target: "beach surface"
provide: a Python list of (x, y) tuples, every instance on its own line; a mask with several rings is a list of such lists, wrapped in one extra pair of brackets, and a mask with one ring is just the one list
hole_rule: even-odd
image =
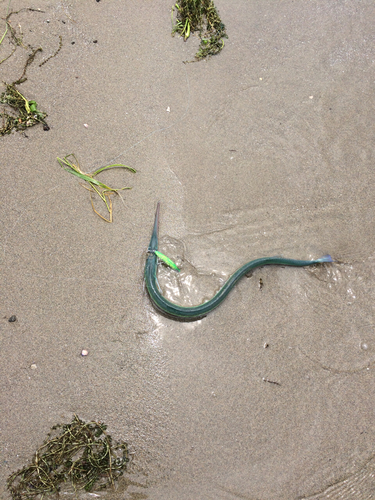
[[(159, 0), (11, 0), (12, 25), (23, 33), (23, 45), (0, 66), (1, 81), (9, 83), (19, 79), (32, 48), (43, 47), (27, 69), (27, 80), (16, 88), (47, 113), (48, 132), (40, 125), (0, 138), (1, 231), (0, 440), (0, 498), (7, 500), (6, 477), (29, 462), (53, 425), (70, 422), (75, 414), (86, 421), (104, 421), (114, 439), (128, 442), (132, 459), (115, 492), (79, 493), (78, 498), (177, 500), (228, 500), (367, 499), (375, 495), (375, 241), (374, 224), (375, 4), (371, 1), (217, 0), (216, 4), (229, 36), (222, 53), (207, 60), (191, 63), (200, 41), (195, 35), (186, 42), (171, 33), (171, 2)], [(307, 268), (264, 267), (243, 278), (220, 307), (201, 320), (187, 323), (167, 319), (154, 310), (145, 290), (143, 273), (157, 202), (161, 201), (159, 250), (178, 263), (181, 273), (159, 265), (159, 282), (165, 296), (182, 305), (198, 304), (211, 298), (236, 268), (253, 259), (275, 255), (298, 259), (315, 259), (330, 253), (336, 262)], [(55, 160), (74, 153), (85, 173), (119, 162), (137, 170), (135, 174), (120, 168), (100, 173), (98, 178), (110, 186), (133, 188), (113, 197), (113, 224), (101, 220), (92, 209), (89, 192)], [(6, 36), (0, 47), (0, 59), (6, 58), (13, 48)], [(1, 0), (0, 17), (5, 18), (9, 1)]]

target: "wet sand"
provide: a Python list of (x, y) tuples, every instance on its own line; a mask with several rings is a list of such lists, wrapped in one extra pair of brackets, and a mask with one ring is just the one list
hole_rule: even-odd
[[(25, 11), (16, 16), (28, 44), (44, 48), (18, 89), (48, 112), (48, 133), (39, 126), (1, 138), (1, 299), (0, 498), (7, 498), (6, 478), (29, 460), (53, 424), (70, 421), (74, 413), (86, 420), (104, 420), (114, 438), (128, 441), (134, 456), (129, 472), (116, 493), (98, 493), (100, 498), (167, 500), (251, 499), (260, 500), (370, 498), (375, 487), (374, 364), (375, 358), (374, 305), (374, 157), (373, 146), (375, 49), (373, 44), (374, 2), (317, 0), (309, 2), (232, 0), (215, 2), (230, 35), (220, 56), (194, 64), (181, 63), (193, 59), (199, 40), (171, 38), (169, 2), (156, 0), (38, 1), (13, 0), (12, 9), (41, 8), (45, 13)], [(179, 323), (156, 314), (144, 290), (143, 270), (156, 204), (161, 200), (160, 249), (180, 265), (182, 276), (161, 268), (160, 282), (166, 295), (183, 304), (205, 300), (242, 264), (257, 257), (277, 255), (308, 260), (329, 253), (339, 262), (313, 269), (263, 268), (242, 280), (218, 309), (199, 322)], [(117, 170), (100, 176), (111, 185), (133, 187), (114, 200), (114, 223), (106, 224), (93, 213), (88, 193), (55, 160), (73, 152), (86, 172), (117, 161), (137, 169), (136, 175)], [(27, 52), (20, 49), (1, 67), (1, 80), (11, 82), (21, 75)], [(39, 67), (57, 48), (60, 34), (64, 43), (58, 55)], [(0, 1), (1, 18), (5, 16), (7, 1)]]

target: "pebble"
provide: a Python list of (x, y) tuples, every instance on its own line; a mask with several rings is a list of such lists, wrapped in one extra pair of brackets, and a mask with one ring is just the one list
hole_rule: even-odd
[(88, 350), (84, 349), (81, 351), (81, 356), (87, 356), (88, 354)]

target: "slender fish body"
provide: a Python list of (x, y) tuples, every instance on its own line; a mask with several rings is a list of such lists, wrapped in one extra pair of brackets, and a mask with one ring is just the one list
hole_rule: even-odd
[(266, 257), (257, 259), (249, 262), (241, 267), (228, 279), (220, 290), (216, 293), (212, 299), (198, 306), (184, 307), (175, 304), (164, 298), (160, 291), (157, 279), (157, 275), (158, 257), (154, 251), (158, 251), (158, 227), (159, 223), (160, 201), (157, 206), (154, 225), (145, 266), (145, 280), (148, 293), (156, 309), (171, 318), (183, 321), (194, 321), (202, 318), (214, 309), (219, 306), (239, 280), (245, 275), (255, 268), (267, 265), (275, 265), (299, 267), (312, 266), (310, 265), (333, 262), (331, 255), (326, 255), (319, 259), (313, 260), (297, 260), (278, 257)]

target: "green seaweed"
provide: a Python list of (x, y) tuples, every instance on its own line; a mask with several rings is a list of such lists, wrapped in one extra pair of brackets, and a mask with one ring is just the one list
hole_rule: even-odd
[(86, 423), (75, 415), (71, 423), (55, 425), (40, 448), (36, 452), (30, 464), (12, 474), (7, 481), (7, 485), (13, 500), (30, 500), (38, 497), (43, 499), (45, 495), (58, 495), (64, 483), (70, 483), (75, 491), (80, 490), (90, 491), (94, 490), (101, 490), (114, 485), (114, 481), (118, 479), (125, 471), (129, 460), (127, 443), (121, 442), (112, 443), (112, 438), (106, 431), (107, 427), (104, 423), (94, 421)]
[[(196, 60), (200, 60), (219, 53), (224, 48), (224, 38), (228, 38), (225, 26), (222, 22), (215, 6), (213, 0), (180, 0), (172, 9), (172, 36), (176, 33), (184, 37), (185, 41), (190, 37), (191, 33), (198, 32), (201, 41), (199, 49), (195, 56)], [(174, 7), (177, 12), (175, 23), (173, 19)]]
[(43, 123), (44, 128), (48, 129), (49, 128), (45, 121), (47, 114), (38, 110), (37, 107), (38, 106), (35, 100), (29, 100), (15, 88), (15, 83), (6, 85), (6, 89), (0, 96), (0, 103), (9, 106), (14, 112), (12, 114), (4, 110), (0, 114), (2, 121), (2, 125), (0, 128), (0, 136), (3, 136), (12, 132), (12, 130), (20, 131), (39, 123)]
[[(90, 187), (82, 186), (90, 191), (90, 197), (93, 210), (98, 216), (107, 222), (112, 223), (113, 221), (113, 217), (112, 202), (110, 196), (112, 193), (120, 195), (119, 191), (124, 190), (131, 189), (130, 187), (112, 188), (94, 178), (96, 175), (105, 170), (116, 168), (124, 168), (134, 173), (137, 173), (134, 168), (121, 164), (114, 164), (99, 168), (99, 169), (91, 173), (86, 173), (82, 171), (74, 154), (66, 155), (63, 159), (57, 157), (57, 160), (62, 168), (63, 168), (73, 175), (88, 183)], [(109, 213), (109, 218), (107, 219), (104, 217), (95, 209), (92, 197), (93, 192), (97, 194), (103, 201)], [(75, 163), (70, 160), (70, 157), (74, 159)]]
[[(5, 30), (1, 36), (0, 41), (0, 48), (4, 48), (2, 44), (6, 36), (13, 48), (10, 53), (0, 60), (0, 64), (10, 58), (19, 47), (32, 51), (28, 55), (21, 75), (17, 80), (10, 84), (4, 83), (7, 89), (0, 96), (0, 104), (7, 105), (7, 107), (0, 109), (0, 137), (9, 134), (14, 130), (21, 131), (38, 123), (42, 123), (44, 130), (49, 130), (49, 127), (45, 121), (47, 114), (39, 110), (36, 101), (28, 100), (17, 90), (16, 86), (27, 80), (26, 72), (28, 68), (34, 61), (37, 54), (43, 51), (41, 47), (34, 49), (29, 45), (24, 45), (22, 32), (19, 26), (18, 30), (12, 26), (10, 19), (12, 15), (16, 15), (24, 11), (40, 13), (45, 13), (42, 10), (33, 8), (24, 8), (17, 11), (9, 11), (11, 1), (9, 0), (5, 20)], [(62, 37), (59, 35), (59, 45), (56, 51), (38, 65), (42, 66), (58, 54), (62, 47)]]

